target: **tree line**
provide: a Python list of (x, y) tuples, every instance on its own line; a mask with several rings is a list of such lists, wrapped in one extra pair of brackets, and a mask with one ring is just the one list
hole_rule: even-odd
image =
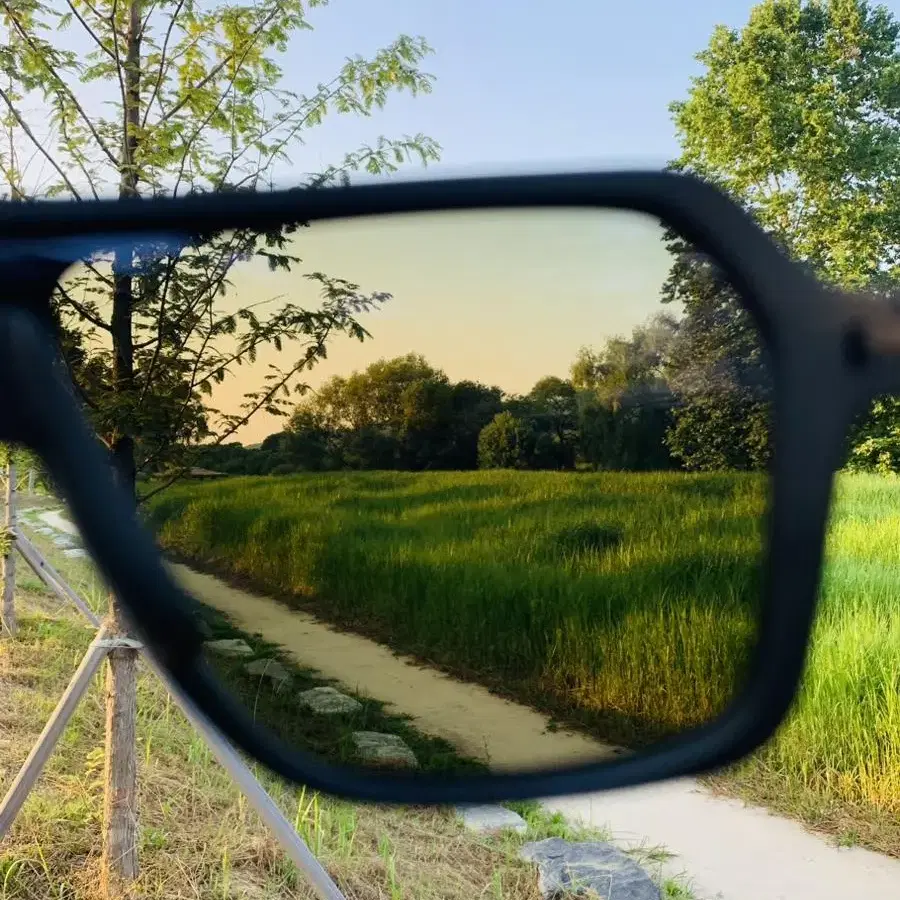
[[(346, 469), (449, 470), (496, 468), (527, 470), (625, 470), (759, 468), (768, 463), (768, 397), (763, 364), (738, 355), (747, 347), (726, 345), (723, 334), (710, 335), (707, 306), (729, 305), (722, 328), (752, 344), (753, 332), (741, 308), (705, 261), (692, 260), (687, 266), (674, 265), (662, 299), (682, 302), (686, 315), (657, 314), (627, 336), (610, 337), (597, 348), (580, 348), (566, 377), (544, 375), (524, 394), (506, 394), (500, 387), (469, 380), (455, 382), (417, 353), (378, 361), (347, 376), (334, 376), (298, 404), (285, 427), (252, 449), (233, 442), (201, 450), (198, 464), (224, 473), (257, 475)], [(672, 249), (687, 259), (688, 251), (673, 238)]]

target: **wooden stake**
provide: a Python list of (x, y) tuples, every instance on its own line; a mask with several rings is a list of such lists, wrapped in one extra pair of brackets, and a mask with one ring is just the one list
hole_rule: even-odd
[[(106, 687), (105, 785), (101, 869), (101, 890), (104, 897), (112, 899), (129, 895), (131, 883), (138, 877), (138, 819), (136, 751), (136, 683), (137, 649), (119, 648), (111, 651), (108, 656)], [(112, 595), (106, 629), (110, 637), (129, 638), (127, 624), (118, 601)]]
[(2, 626), (14, 638), (17, 634), (17, 626), (14, 601), (15, 593), (15, 547), (14, 543), (16, 530), (16, 468), (13, 462), (9, 461), (7, 465), (7, 481), (5, 525), (11, 539), (3, 560)]

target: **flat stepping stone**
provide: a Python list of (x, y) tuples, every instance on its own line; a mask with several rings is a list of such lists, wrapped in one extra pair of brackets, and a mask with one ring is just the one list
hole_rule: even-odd
[(219, 639), (221, 640), (207, 641), (204, 646), (213, 652), (224, 656), (237, 657), (251, 656), (254, 652), (250, 646), (242, 639)]
[(60, 535), (53, 539), (53, 544), (58, 547), (67, 549), (71, 549), (75, 547), (75, 543), (72, 538), (65, 535)]
[(359, 754), (365, 761), (378, 764), (408, 767), (418, 767), (418, 762), (412, 751), (401, 738), (392, 734), (373, 732), (354, 732), (352, 736), (354, 743)]
[(290, 674), (287, 670), (278, 660), (272, 659), (258, 659), (245, 664), (244, 669), (249, 674), (271, 679), (275, 683), (282, 684), (290, 680)]
[(625, 853), (607, 842), (570, 842), (557, 837), (525, 844), (519, 851), (520, 857), (539, 865), (539, 888), (545, 900), (554, 900), (558, 898), (588, 895), (606, 900), (661, 900), (660, 891), (647, 872)]
[(357, 700), (344, 694), (330, 686), (322, 686), (301, 692), (298, 696), (299, 701), (314, 712), (327, 715), (352, 713), (360, 710), (363, 706)]
[(47, 526), (36, 527), (35, 531), (40, 534), (49, 536), (56, 533), (53, 529)]
[(527, 823), (519, 814), (502, 806), (496, 805), (475, 805), (473, 806), (457, 807), (456, 812), (467, 830), (479, 833), (495, 833), (510, 829), (520, 834), (527, 832)]
[(87, 557), (87, 552), (81, 548), (75, 547), (63, 550), (63, 556), (70, 558), (83, 558)]

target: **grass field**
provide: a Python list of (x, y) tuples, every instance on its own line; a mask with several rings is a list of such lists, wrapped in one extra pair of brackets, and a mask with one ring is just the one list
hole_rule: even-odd
[[(709, 718), (731, 697), (753, 644), (766, 483), (758, 476), (742, 475), (494, 473), (358, 473), (242, 479), (176, 487), (160, 496), (150, 510), (164, 545), (172, 551), (317, 609), (322, 616), (379, 636), (395, 646), (585, 723), (603, 737), (632, 744)], [(900, 809), (900, 605), (896, 599), (900, 557), (900, 482), (874, 477), (842, 477), (829, 538), (828, 564), (812, 659), (800, 704), (775, 741), (734, 776), (744, 792), (842, 830), (882, 849), (900, 853), (900, 838), (890, 827)], [(836, 825), (849, 809), (852, 826)]]
[[(311, 900), (313, 892), (153, 675), (140, 663), (138, 675), (138, 775), (140, 794), (140, 875), (134, 894), (148, 900), (272, 900), (284, 898)], [(536, 870), (516, 856), (521, 843), (555, 835), (576, 840), (604, 838), (599, 832), (582, 830), (532, 804), (518, 805), (528, 824), (528, 833), (485, 836), (466, 832), (450, 810), (352, 805), (291, 786), (254, 766), (256, 775), (350, 900), (465, 900), (477, 896), (494, 900), (540, 900)], [(103, 797), (104, 681), (98, 676), (74, 716), (0, 850), (0, 899), (5, 900), (85, 900), (99, 896), (99, 839)], [(59, 602), (25, 566), (18, 567), (16, 601), (20, 625), (18, 638), (0, 640), (0, 791), (6, 790), (46, 721), (94, 634), (75, 610)], [(98, 614), (103, 614), (106, 596), (89, 562), (65, 558), (48, 539), (33, 534), (34, 542)], [(632, 856), (655, 875), (666, 854), (662, 848), (643, 848)], [(691, 897), (683, 879), (659, 878), (663, 896), (672, 900)]]

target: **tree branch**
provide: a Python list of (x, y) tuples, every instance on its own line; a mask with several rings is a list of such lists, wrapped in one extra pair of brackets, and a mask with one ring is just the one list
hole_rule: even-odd
[(70, 293), (58, 282), (56, 286), (66, 303), (70, 304), (81, 317), (97, 327), (107, 332), (111, 331), (110, 326), (97, 316), (89, 311), (84, 305), (74, 299)]
[[(258, 399), (256, 403), (240, 419), (233, 421), (230, 427), (224, 432), (217, 436), (210, 446), (219, 446), (229, 437), (246, 424), (264, 405), (268, 403), (283, 386), (309, 363), (309, 356), (307, 355), (292, 367), (289, 371)], [(141, 504), (169, 487), (181, 478), (190, 470), (191, 465), (185, 465), (178, 468), (175, 473), (162, 484), (137, 498), (137, 503)], [(324, 338), (316, 342), (320, 348), (324, 343)]]
[[(71, 0), (67, 0), (67, 5), (82, 26), (84, 30), (92, 39), (103, 52), (113, 60), (117, 61), (116, 55), (104, 43), (79, 12), (77, 8)], [(86, 3), (89, 10), (100, 18), (95, 9), (88, 3)]]
[(5, 91), (0, 87), (0, 96), (15, 119), (26, 135), (32, 142), (37, 150), (50, 164), (77, 201), (83, 199), (61, 167), (34, 134), (30, 127), (18, 111)]
[(164, 77), (165, 69), (168, 63), (167, 56), (168, 44), (185, 0), (180, 0), (171, 16), (164, 40), (160, 52), (160, 60), (158, 70), (158, 75), (155, 85), (146, 104), (144, 116), (142, 122), (142, 128), (146, 127), (150, 109), (155, 102)]
[[(233, 51), (224, 57), (190, 90), (168, 110), (163, 114), (158, 124), (162, 125), (189, 103), (192, 93), (201, 90), (221, 72), (224, 68), (235, 60), (236, 55)], [(255, 41), (279, 11), (276, 4), (265, 19), (261, 21), (257, 28), (251, 33), (247, 48), (248, 52)]]
[(98, 133), (92, 121), (74, 95), (72, 91), (56, 70), (46, 59), (40, 48), (36, 47), (31, 37), (14, 15), (8, 2), (4, 0), (3, 4), (11, 20), (15, 25), (17, 32), (28, 45), (37, 58), (41, 60), (45, 70), (55, 81), (66, 95), (69, 101), (78, 112), (82, 120), (94, 138), (100, 150), (104, 153), (114, 166), (118, 167), (118, 161)]

